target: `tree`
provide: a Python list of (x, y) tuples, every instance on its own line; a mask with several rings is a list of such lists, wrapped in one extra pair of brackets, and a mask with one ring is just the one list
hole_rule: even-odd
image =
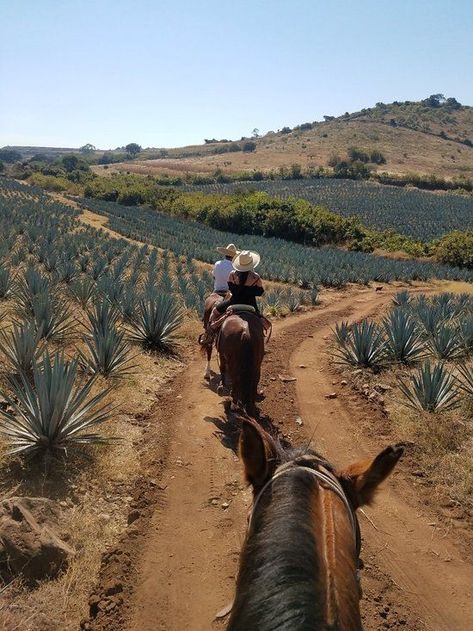
[(291, 165), (291, 178), (294, 179), (299, 179), (303, 178), (302, 169), (301, 165), (297, 163), (295, 163)]
[(94, 152), (95, 150), (96, 152), (96, 147), (92, 144), (90, 143), (88, 143), (81, 147), (80, 148), (81, 153), (85, 154), (89, 154)]
[(7, 163), (13, 163), (19, 161), (21, 161), (22, 157), (22, 154), (15, 150), (7, 149), (4, 149), (0, 150), (0, 160), (1, 160)]
[(372, 150), (370, 156), (370, 162), (378, 165), (387, 163), (386, 162), (386, 160), (384, 156), (380, 151), (376, 150)]
[(125, 149), (131, 158), (134, 158), (141, 152), (142, 148), (139, 144), (135, 143), (130, 143), (126, 145)]
[(286, 127), (284, 127), (279, 131), (283, 134), (287, 134), (291, 132), (292, 131), (290, 127), (284, 126)]
[(335, 118), (334, 116), (324, 115), (323, 117), (325, 121), (325, 122), (329, 122), (334, 120)]
[(365, 152), (355, 147), (350, 147), (348, 150), (348, 155), (350, 162), (359, 161), (366, 163), (370, 162), (370, 156)]
[(440, 94), (435, 94), (431, 95), (426, 99), (425, 99), (421, 102), (428, 107), (436, 108), (440, 107), (444, 102), (445, 104), (445, 97), (444, 95), (439, 93)]
[(3, 162), (1, 160), (0, 163), (0, 173), (1, 173), (5, 170), (5, 166)]
[(469, 231), (462, 232), (460, 231), (454, 231), (443, 236), (439, 241), (435, 249), (435, 257), (442, 263), (462, 267), (473, 268), (473, 232)]
[(242, 149), (245, 152), (254, 152), (256, 149), (256, 143), (251, 141), (248, 141), (244, 143)]
[(67, 155), (63, 157), (61, 161), (64, 168), (67, 172), (71, 172), (75, 169), (76, 169), (79, 163), (79, 161), (78, 157), (72, 154), (71, 155)]
[(259, 130), (258, 128), (254, 128), (252, 132), (252, 138), (259, 138)]
[(453, 97), (450, 97), (446, 99), (445, 106), (452, 110), (457, 110), (462, 108), (462, 107), (461, 103), (457, 101), (457, 99)]

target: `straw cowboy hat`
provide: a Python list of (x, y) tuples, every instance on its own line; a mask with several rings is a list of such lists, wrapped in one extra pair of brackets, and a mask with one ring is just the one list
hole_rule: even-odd
[(231, 243), (226, 246), (221, 246), (217, 247), (217, 251), (221, 254), (227, 256), (235, 257), (240, 252), (233, 243)]
[(254, 269), (259, 263), (261, 258), (259, 254), (255, 252), (249, 251), (242, 251), (234, 257), (232, 261), (233, 266), (235, 270), (243, 272), (250, 271)]

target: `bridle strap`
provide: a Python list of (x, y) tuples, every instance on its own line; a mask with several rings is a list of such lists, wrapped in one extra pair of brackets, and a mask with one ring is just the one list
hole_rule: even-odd
[(254, 502), (248, 523), (248, 531), (250, 531), (257, 506), (265, 492), (272, 485), (276, 479), (293, 471), (302, 470), (309, 473), (319, 480), (322, 485), (335, 493), (342, 501), (346, 507), (350, 522), (354, 539), (357, 557), (359, 556), (360, 548), (360, 534), (358, 522), (353, 509), (341, 485), (334, 475), (320, 465), (321, 469), (317, 469), (292, 462), (288, 462), (278, 467), (273, 475), (265, 484), (259, 492)]

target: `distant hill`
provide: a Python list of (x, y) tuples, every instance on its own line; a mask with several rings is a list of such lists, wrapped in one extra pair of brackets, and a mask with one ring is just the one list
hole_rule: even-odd
[[(307, 122), (292, 128), (284, 128), (276, 132), (270, 132), (259, 138), (248, 138), (233, 142), (225, 141), (208, 141), (204, 144), (172, 149), (148, 149), (142, 152), (137, 160), (115, 165), (109, 169), (145, 174), (212, 173), (218, 169), (232, 173), (247, 170), (268, 170), (300, 164), (302, 168), (326, 166), (334, 156), (346, 157), (347, 151), (353, 147), (369, 153), (376, 151), (382, 154), (386, 162), (380, 165), (372, 165), (372, 169), (398, 174), (414, 173), (435, 175), (445, 177), (473, 177), (473, 107), (462, 105), (453, 98), (444, 99), (442, 95), (434, 95), (420, 102), (396, 102), (389, 104), (379, 103), (374, 107), (336, 117), (326, 116), (324, 122)], [(241, 150), (247, 142), (255, 142), (255, 151)]]
[[(460, 104), (455, 98), (437, 94), (418, 102), (408, 101), (388, 104), (378, 103), (373, 107), (335, 117), (327, 115), (322, 122), (305, 122), (293, 128), (286, 127), (259, 137), (241, 139), (236, 141), (207, 139), (204, 144), (177, 148), (145, 148), (135, 160), (116, 161), (125, 158), (124, 148), (111, 151), (98, 150), (87, 154), (88, 162), (116, 162), (114, 164), (93, 167), (96, 172), (128, 171), (145, 175), (209, 174), (218, 170), (229, 173), (258, 170), (267, 171), (283, 169), (298, 163), (302, 169), (326, 167), (337, 158), (344, 160), (352, 147), (369, 155), (375, 154), (382, 157), (378, 164), (370, 164), (371, 169), (396, 174), (414, 173), (440, 176), (446, 178), (473, 177), (473, 107)], [(18, 151), (25, 160), (39, 154), (55, 159), (66, 153), (79, 152), (79, 149), (43, 147), (9, 147), (4, 149)]]

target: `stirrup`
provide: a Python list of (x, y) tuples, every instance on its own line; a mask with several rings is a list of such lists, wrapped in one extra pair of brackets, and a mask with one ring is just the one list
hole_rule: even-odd
[(207, 346), (213, 343), (214, 339), (214, 334), (208, 331), (204, 331), (206, 332), (200, 334), (198, 340), (199, 344), (202, 346)]

